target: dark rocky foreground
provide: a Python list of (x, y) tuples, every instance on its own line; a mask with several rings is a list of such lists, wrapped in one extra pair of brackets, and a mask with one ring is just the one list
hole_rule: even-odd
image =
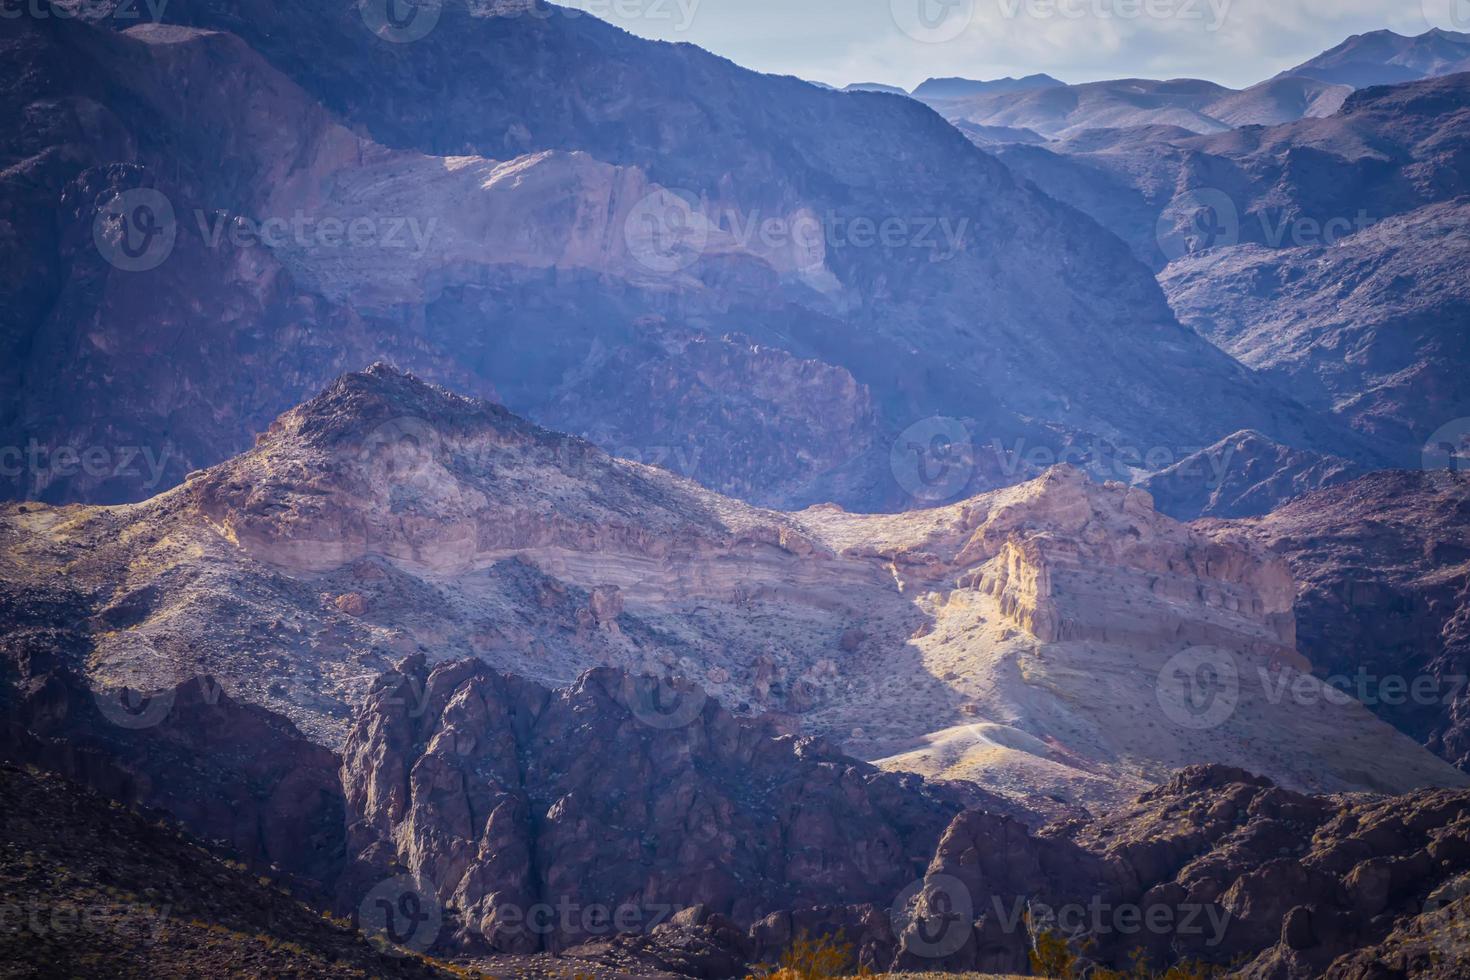
[(417, 957), (376, 948), (345, 920), (333, 920), (292, 898), (272, 882), (206, 848), (154, 814), (143, 816), (54, 773), (2, 764), (0, 772), (0, 880), (0, 975), (11, 977), (224, 977), (228, 976), (429, 978), (454, 976), (448, 969)]
[[(798, 935), (843, 935), (855, 968), (1024, 972), (1038, 933), (1074, 936), (1085, 960), (1125, 967), (1139, 951), (1154, 965), (1203, 961), (1259, 978), (1457, 976), (1470, 967), (1470, 791), (1429, 791), (1398, 797), (1321, 798), (1292, 793), (1239, 769), (1194, 767), (1116, 812), (1035, 829), (951, 787), (880, 772), (807, 740), (772, 736), (760, 723), (732, 718), (695, 688), (595, 670), (558, 692), (463, 661), (429, 669), (416, 659), (380, 679), (357, 717), (340, 766), (340, 796), (322, 780), (319, 752), (284, 721), (220, 697), (205, 711), (184, 684), (162, 722), (130, 731), (95, 709), (112, 695), (93, 696), (70, 673), (11, 657), (4, 753), (64, 771), (69, 779), (6, 768), (7, 801), (5, 868), (23, 902), (58, 895), (79, 906), (101, 893), (168, 900), (178, 929), (120, 947), (119, 970), (145, 952), (211, 976), (228, 957), (287, 974), (318, 956), (347, 966), (377, 954), (361, 940), (255, 880), (262, 873), (407, 951), (391, 970), (431, 972), (413, 953), (461, 956), (476, 968), (709, 977), (741, 976), (751, 962), (775, 959)], [(248, 862), (229, 867), (116, 804), (161, 806), (190, 834)], [(103, 953), (95, 933), (52, 931), (23, 949), (79, 963)], [(306, 843), (337, 805), (347, 846), (342, 869)], [(231, 768), (233, 758), (271, 759), (271, 769)], [(200, 806), (213, 795), (230, 806)]]

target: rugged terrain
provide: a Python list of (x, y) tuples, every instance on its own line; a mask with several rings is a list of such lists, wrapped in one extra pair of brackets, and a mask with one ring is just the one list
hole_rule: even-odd
[[(1266, 128), (1250, 127), (1209, 137), (1158, 128), (1088, 132), (1044, 147), (1013, 145), (1001, 153), (1008, 166), (1110, 227), (1157, 269), (1172, 306), (1182, 321), (1316, 410), (1333, 416), (1382, 446), (1403, 466), (1416, 466), (1424, 443), (1437, 429), (1470, 413), (1458, 366), (1464, 361), (1464, 296), (1470, 139), (1470, 73), (1356, 91), (1335, 115)], [(1264, 433), (1296, 450), (1312, 448)]]
[(349, 925), (298, 903), (269, 881), (208, 850), (155, 814), (146, 817), (53, 774), (0, 764), (0, 793), (7, 803), (0, 813), (0, 880), (4, 886), (4, 926), (0, 930), (0, 974), (9, 977), (86, 976), (193, 978), (234, 976), (431, 978), (455, 976), (450, 970), (417, 957), (380, 951)]
[[(1183, 456), (1247, 426), (1299, 448), (1372, 459), (1374, 451), (1255, 377), (1174, 319), (1156, 283), (1104, 229), (1025, 184), (919, 102), (880, 93), (844, 93), (745, 71), (694, 47), (646, 43), (589, 17), (528, 14), (522, 4), (444, 4), (437, 28), (412, 43), (392, 44), (366, 30), (358, 3), (334, 0), (306, 16), (257, 0), (176, 0), (161, 24), (22, 17), (2, 41), (11, 82), (0, 94), (0, 197), (8, 225), (0, 444), (24, 450), (20, 467), (7, 464), (9, 497), (109, 503), (140, 500), (241, 449), (274, 417), (344, 371), (383, 357), (639, 459), (699, 458), (687, 474), (707, 486), (787, 508), (827, 501), (894, 510), (932, 503), (893, 473), (892, 451), (911, 427), (938, 419), (975, 444), (1022, 442), (1051, 452), (1106, 439)], [(1014, 480), (994, 466), (976, 466), (949, 499)], [(728, 412), (721, 396), (745, 392)]]
[(1243, 534), (1288, 562), (1299, 587), (1295, 605), (1299, 647), (1321, 676), (1333, 678), (1333, 684), (1463, 769), (1470, 764), (1470, 733), (1467, 729), (1467, 681), (1470, 659), (1470, 480), (1463, 472), (1440, 468), (1430, 472), (1381, 472), (1306, 495), (1261, 518), (1205, 525), (1220, 537)]
[(250, 451), (145, 504), (101, 508), (12, 505), (3, 512), (0, 577), (15, 589), (46, 581), (82, 607), (85, 638), (71, 664), (98, 682), (155, 692), (207, 674), (236, 700), (280, 710), (323, 745), (338, 747), (372, 679), (402, 656), (422, 650), (434, 661), (471, 657), (553, 687), (601, 664), (656, 678), (688, 677), (733, 711), (824, 737), (889, 768), (974, 779), (993, 793), (1056, 811), (1124, 799), (1190, 762), (1217, 761), (1256, 769), (1295, 789), (1402, 791), (1426, 784), (1458, 785), (1464, 778), (1353, 704), (1282, 704), (1265, 678), (1283, 670), (1307, 670), (1296, 651), (1292, 580), (1284, 564), (1243, 543), (1221, 543), (1155, 512), (1147, 494), (1060, 467), (1017, 487), (907, 516), (855, 515), (830, 506), (792, 513), (757, 510), (654, 468), (609, 456), (587, 443), (543, 430), (490, 403), (466, 399), (381, 366), (345, 378), (275, 423)]

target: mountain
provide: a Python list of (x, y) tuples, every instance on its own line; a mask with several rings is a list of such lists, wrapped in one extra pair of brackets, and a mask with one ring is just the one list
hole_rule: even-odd
[(1393, 445), (1399, 465), (1416, 464), (1425, 440), (1448, 421), (1470, 414), (1457, 366), (1463, 354), (1463, 275), (1470, 146), (1470, 73), (1356, 92), (1333, 117), (1203, 137), (1153, 130), (1091, 133), (1045, 147), (1009, 145), (998, 151), (1010, 168), (1109, 226), (1157, 268), (1173, 308), (1183, 321), (1301, 400), (1383, 444)]
[(1243, 535), (1287, 561), (1299, 586), (1294, 604), (1300, 647), (1316, 671), (1399, 728), (1460, 767), (1470, 765), (1470, 735), (1466, 726), (1466, 676), (1470, 669), (1470, 477), (1441, 469), (1425, 472), (1382, 472), (1308, 494), (1262, 517), (1207, 526), (1223, 537)]
[(1353, 90), (1350, 86), (1330, 83), (1302, 76), (1289, 75), (1265, 81), (1212, 102), (1204, 110), (1207, 115), (1234, 128), (1250, 125), (1274, 126), (1305, 118), (1322, 118), (1335, 114)]
[(849, 92), (859, 91), (864, 92), (873, 92), (909, 96), (908, 92), (900, 87), (878, 83), (853, 83), (844, 87), (842, 91)]
[(980, 91), (943, 95), (914, 92), (957, 126), (974, 125), (1032, 130), (1050, 139), (1068, 139), (1095, 129), (1118, 129), (1169, 126), (1200, 134), (1220, 133), (1243, 125), (1270, 125), (1311, 117), (1332, 115), (1353, 89), (1307, 78), (1280, 78), (1237, 92), (1207, 81), (1188, 79), (1167, 80), (1128, 79), (1015, 90)]
[[(72, 19), (23, 20), (5, 40), (7, 63), (24, 67), (0, 100), (7, 127), (5, 207), (33, 274), (6, 279), (3, 445), (36, 447), (7, 485), (10, 497), (117, 502), (139, 499), (248, 446), (252, 433), (343, 371), (383, 356), (644, 461), (702, 454), (687, 472), (705, 485), (765, 504), (796, 507), (827, 500), (878, 510), (921, 504), (893, 474), (892, 449), (915, 424), (963, 429), (960, 442), (1022, 441), (1053, 453), (1104, 437), (1191, 452), (1247, 425), (1294, 445), (1357, 456), (1372, 452), (1268, 387), (1175, 321), (1153, 279), (1100, 227), (1023, 184), (922, 105), (746, 72), (701, 50), (642, 41), (588, 17), (533, 17), (446, 4), (437, 30), (411, 44), (387, 44), (364, 29), (358, 5), (341, 0), (304, 25), (274, 5), (242, 0), (170, 3), (171, 23), (108, 33)], [(116, 202), (147, 199), (176, 216), (153, 269), (126, 271), (118, 223), (146, 213)], [(996, 487), (1008, 479), (982, 455), (968, 490)], [(681, 353), (693, 348), (710, 370), (688, 371)], [(204, 76), (213, 84), (178, 86), (176, 78)]]
[(1347, 460), (1299, 451), (1272, 441), (1255, 432), (1243, 431), (1142, 479), (1136, 484), (1151, 495), (1159, 511), (1182, 521), (1203, 517), (1235, 518), (1267, 514), (1294, 497), (1360, 476), (1362, 471)]
[(1433, 29), (1421, 35), (1406, 36), (1387, 30), (1352, 36), (1339, 45), (1283, 73), (1277, 77), (1296, 76), (1360, 88), (1398, 84), (1462, 72), (1470, 71), (1470, 34)]
[[(1146, 493), (1097, 483), (1065, 465), (1017, 487), (906, 515), (856, 515), (831, 506), (786, 513), (756, 509), (650, 466), (610, 457), (584, 441), (545, 431), (492, 404), (461, 397), (381, 366), (345, 378), (272, 425), (251, 450), (142, 505), (113, 508), (7, 507), (0, 523), (0, 579), (21, 590), (42, 581), (71, 592), (87, 629), (72, 660), (98, 683), (156, 692), (207, 674), (235, 700), (281, 712), (321, 745), (339, 747), (373, 677), (415, 651), (439, 660), (473, 657), (547, 687), (565, 687), (586, 670), (605, 665), (656, 678), (690, 677), (734, 714), (821, 736), (885, 768), (974, 781), (991, 793), (1051, 814), (1118, 801), (1194, 761), (1247, 765), (1300, 790), (1402, 790), (1465, 778), (1354, 705), (1323, 704), (1307, 712), (1272, 700), (1259, 678), (1297, 662), (1291, 606), (1294, 589), (1284, 566), (1251, 547), (1220, 544), (1155, 512)], [(1204, 700), (1221, 711), (1199, 718), (1178, 702), (1177, 679), (1195, 669), (1237, 679)]]
[(1046, 138), (1032, 130), (997, 126), (983, 126), (963, 120), (954, 120), (955, 126), (973, 142), (982, 147), (998, 144), (1015, 143), (1037, 144), (1046, 142)]
[(1470, 198), (1461, 198), (1387, 218), (1337, 242), (1275, 249), (1256, 245), (1206, 251), (1180, 258), (1160, 276), (1180, 319), (1254, 369), (1290, 388), (1302, 401), (1348, 420), (1357, 429), (1408, 447), (1422, 447), (1444, 424), (1470, 415), (1470, 385), (1457, 368), (1470, 356), (1470, 281), (1463, 272), (1470, 255)]
[[(1365, 222), (1374, 222), (1466, 194), (1463, 159), (1466, 149), (1466, 101), (1470, 76), (1460, 75), (1354, 93), (1335, 115), (1264, 128), (1249, 127), (1210, 136), (1156, 128), (1083, 133), (1045, 147), (1008, 147), (998, 153), (1006, 165), (1053, 196), (1088, 212), (1129, 242), (1140, 259), (1158, 269), (1187, 253), (1200, 236), (1187, 221), (1199, 208), (1200, 195), (1219, 195), (1230, 222), (1229, 244), (1250, 243), (1280, 247), (1320, 240), (1330, 220), (1335, 241)], [(1298, 218), (1315, 221), (1316, 235), (1292, 230)], [(1214, 246), (1228, 243), (1217, 235)]]
[(915, 97), (930, 101), (948, 119), (982, 125), (1030, 129), (1050, 138), (1062, 138), (1088, 128), (1115, 128), (1150, 124), (1180, 126), (1194, 132), (1218, 132), (1229, 128), (1223, 123), (1207, 118), (1202, 109), (1228, 94), (1230, 90), (1210, 82), (1188, 79), (1161, 81), (1142, 79), (1125, 79), (1013, 91), (984, 92), (944, 100), (915, 91)]
[(913, 90), (912, 96), (923, 101), (969, 98), (973, 96), (1006, 93), (1026, 92), (1063, 86), (1063, 82), (1043, 73), (1038, 73), (1020, 78), (1008, 77), (990, 80), (975, 80), (957, 77), (929, 78)]

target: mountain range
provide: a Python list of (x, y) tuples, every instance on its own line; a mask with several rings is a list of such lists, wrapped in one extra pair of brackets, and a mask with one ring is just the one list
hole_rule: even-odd
[(890, 972), (990, 976), (1448, 980), (1470, 972), (1470, 389), (1465, 382), (1470, 201), (1470, 35), (1365, 33), (1243, 91), (1195, 79), (930, 78), (911, 93), (872, 82), (837, 89), (746, 69), (692, 45), (654, 42), (540, 0), (453, 0), (408, 6), (326, 0), (306, 11), (257, 0), (171, 0), (167, 6), (36, 0), (0, 33), (0, 606), (0, 973), (20, 975), (494, 976), (809, 980)]
[[(745, 71), (697, 50), (651, 46), (593, 20), (473, 14), (451, 4), (442, 27), (413, 45), (384, 44), (365, 31), (354, 5), (288, 27), (274, 6), (173, 3), (168, 16), (192, 26), (147, 25), (113, 33), (72, 20), (23, 21), (7, 42), (7, 62), (25, 67), (5, 96), (7, 207), (34, 272), (7, 287), (5, 442), (38, 449), (10, 484), (10, 495), (58, 501), (134, 501), (240, 449), (277, 414), (378, 352), (428, 377), (499, 400), (533, 419), (645, 458), (701, 453), (689, 474), (717, 491), (785, 507), (827, 501), (892, 510), (933, 501), (893, 475), (894, 446), (936, 425), (954, 442), (1080, 459), (1113, 476), (1103, 445), (1181, 458), (1246, 426), (1303, 449), (1381, 462), (1384, 452), (1294, 402), (1176, 321), (1155, 281), (1104, 228), (1025, 184), (918, 103), (875, 94), (831, 92)], [(166, 255), (151, 269), (119, 270), (93, 245), (100, 214), (125, 194), (158, 193), (175, 217)], [(158, 468), (63, 466), (53, 459), (95, 445), (147, 448)], [(969, 491), (1011, 483), (1012, 462), (976, 452)], [(213, 85), (174, 87), (169, 78), (209, 70)], [(546, 78), (593, 101), (548, 99)], [(502, 73), (520, 49), (535, 52), (537, 66)], [(363, 233), (355, 245), (331, 233), (356, 223)], [(686, 350), (708, 367), (682, 371)], [(37, 104), (63, 106), (35, 124)], [(695, 121), (713, 116), (742, 122), (712, 127)], [(612, 70), (628, 73), (626, 85), (605, 85)], [(875, 177), (899, 159), (899, 179)], [(514, 247), (485, 247), (490, 231)], [(636, 106), (617, 90), (647, 93)]]

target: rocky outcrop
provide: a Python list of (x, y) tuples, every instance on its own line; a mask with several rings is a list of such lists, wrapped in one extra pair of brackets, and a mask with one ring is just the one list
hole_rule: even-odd
[(1470, 794), (1434, 792), (1387, 799), (1348, 800), (1301, 796), (1240, 770), (1202, 766), (1181, 772), (1173, 780), (1104, 818), (1056, 825), (1035, 836), (1000, 818), (968, 811), (956, 818), (944, 835), (915, 902), (915, 918), (902, 933), (899, 963), (907, 968), (1024, 971), (1033, 939), (1043, 931), (1067, 938), (1085, 961), (1125, 968), (1139, 955), (1156, 967), (1187, 962), (1234, 966), (1247, 977), (1385, 976), (1413, 933), (1421, 937), (1419, 949), (1439, 971), (1407, 974), (1448, 976), (1470, 964), (1465, 946), (1457, 941), (1426, 949), (1427, 937), (1452, 935), (1444, 920), (1454, 886), (1470, 862)]
[(1466, 692), (1470, 660), (1470, 477), (1450, 470), (1377, 473), (1297, 499), (1266, 516), (1245, 521), (1203, 525), (1220, 539), (1244, 535), (1288, 561), (1299, 587), (1294, 603), (1300, 646), (1320, 677), (1463, 769), (1470, 764), (1470, 705)]
[(610, 670), (591, 671), (569, 689), (554, 692), (471, 661), (430, 667), (419, 657), (377, 681), (355, 724), (342, 757), (352, 853), (358, 878), (372, 881), (400, 871), (425, 883), (453, 918), (446, 941), (456, 947), (520, 953), (565, 949), (622, 931), (647, 931), (681, 910), (700, 906), (746, 928), (773, 910), (820, 905), (836, 899), (887, 905), (915, 879), (959, 802), (914, 777), (882, 773), (810, 739), (772, 738), (761, 726), (734, 718), (690, 684), (659, 684)]

